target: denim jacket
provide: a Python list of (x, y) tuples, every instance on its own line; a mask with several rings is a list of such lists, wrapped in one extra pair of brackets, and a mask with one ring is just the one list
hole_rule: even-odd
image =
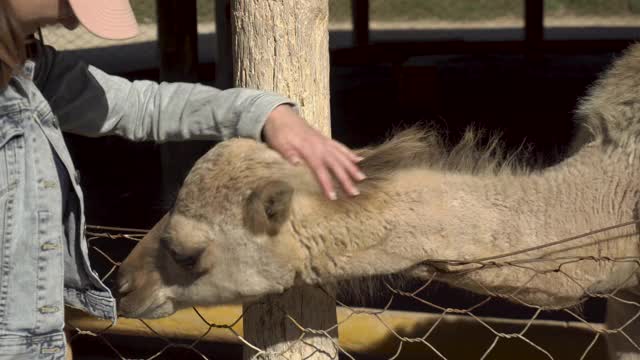
[(84, 233), (83, 197), (76, 172), (63, 138), (63, 131), (89, 136), (119, 135), (132, 140), (154, 140), (158, 142), (187, 139), (221, 140), (237, 136), (259, 139), (264, 120), (274, 107), (291, 101), (275, 94), (249, 89), (232, 89), (223, 91), (202, 85), (181, 83), (161, 84), (148, 81), (133, 82), (107, 74), (50, 48), (43, 48), (39, 56), (25, 66), (25, 74), (13, 78), (9, 86), (0, 92), (0, 359), (65, 359), (64, 328), (64, 305), (75, 307), (102, 318), (116, 320), (115, 300), (109, 290), (100, 280), (89, 262), (87, 245)]

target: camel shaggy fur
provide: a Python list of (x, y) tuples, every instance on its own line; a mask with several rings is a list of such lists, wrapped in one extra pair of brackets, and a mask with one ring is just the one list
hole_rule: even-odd
[[(360, 184), (361, 196), (330, 201), (324, 198), (311, 173), (305, 167), (293, 166), (264, 144), (245, 139), (233, 139), (216, 146), (194, 165), (178, 195), (174, 206), (130, 254), (119, 270), (120, 313), (129, 317), (162, 317), (186, 306), (252, 301), (265, 294), (280, 293), (293, 286), (399, 273), (426, 279), (434, 278), (471, 291), (496, 295), (530, 306), (560, 309), (581, 303), (587, 295), (609, 294), (609, 326), (615, 331), (639, 312), (640, 246), (636, 224), (598, 232), (591, 231), (638, 219), (640, 182), (640, 46), (633, 46), (603, 75), (580, 104), (577, 112), (580, 126), (570, 156), (555, 166), (535, 171), (518, 166), (506, 156), (502, 156), (494, 142), (481, 148), (471, 135), (453, 150), (447, 152), (434, 132), (415, 129), (405, 130), (380, 146), (360, 150), (366, 159), (359, 165), (369, 178)], [(640, 319), (623, 327), (629, 339), (621, 335), (611, 337), (617, 359), (639, 359)], [(584, 234), (569, 241), (551, 243)]]

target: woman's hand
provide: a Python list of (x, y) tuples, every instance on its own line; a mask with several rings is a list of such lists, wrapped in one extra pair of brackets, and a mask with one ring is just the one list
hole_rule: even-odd
[(296, 165), (303, 161), (311, 168), (328, 199), (335, 200), (337, 197), (333, 182), (333, 177), (337, 178), (346, 193), (354, 196), (360, 194), (354, 183), (365, 179), (365, 175), (359, 170), (356, 163), (363, 159), (356, 155), (344, 145), (325, 136), (309, 125), (288, 105), (280, 105), (271, 112), (263, 128), (263, 138), (268, 145), (279, 153), (292, 164)]

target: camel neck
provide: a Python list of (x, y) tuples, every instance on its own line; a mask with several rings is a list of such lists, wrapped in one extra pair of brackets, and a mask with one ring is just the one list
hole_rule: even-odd
[[(420, 169), (402, 171), (383, 184), (378, 192), (347, 206), (313, 202), (300, 202), (294, 207), (292, 223), (293, 232), (309, 253), (308, 268), (313, 279), (329, 278), (335, 279), (403, 271), (430, 259), (444, 259), (468, 261), (541, 245), (560, 239), (634, 219), (632, 203), (638, 200), (637, 169), (629, 167), (624, 157), (607, 155), (599, 149), (586, 148), (561, 164), (537, 173), (525, 174), (475, 175)], [(569, 251), (573, 254), (607, 253), (613, 245), (605, 242), (595, 248), (573, 249), (574, 244), (524, 254), (519, 257), (544, 256), (550, 252)], [(615, 236), (627, 234), (630, 229), (624, 229), (592, 237), (584, 241), (600, 241), (603, 236)]]

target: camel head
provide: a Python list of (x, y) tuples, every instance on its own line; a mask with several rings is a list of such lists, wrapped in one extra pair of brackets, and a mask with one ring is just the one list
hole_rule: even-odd
[(293, 285), (301, 258), (299, 246), (293, 241), (287, 226), (294, 186), (281, 179), (296, 169), (265, 145), (250, 140), (234, 139), (216, 146), (196, 163), (187, 177), (170, 212), (144, 237), (123, 263), (118, 274), (119, 312), (126, 317), (156, 318), (166, 316), (183, 307), (250, 301), (260, 295), (281, 292)]
[[(475, 140), (471, 135), (450, 153), (445, 152), (436, 132), (414, 128), (400, 132), (381, 145), (357, 151), (366, 158), (359, 165), (369, 178), (358, 185), (362, 195), (355, 198), (341, 196), (334, 202), (325, 199), (313, 176), (306, 166), (292, 166), (277, 153), (263, 144), (247, 139), (234, 139), (221, 143), (198, 160), (183, 183), (173, 208), (141, 241), (122, 264), (118, 274), (119, 310), (123, 316), (152, 318), (166, 316), (183, 307), (250, 301), (267, 294), (279, 293), (294, 285), (304, 284), (311, 285), (321, 282), (400, 271), (422, 259), (413, 252), (371, 268), (369, 260), (349, 261), (347, 254), (345, 266), (337, 266), (335, 261), (346, 253), (353, 254), (362, 247), (362, 255), (389, 244), (388, 231), (380, 217), (381, 210), (402, 204), (402, 200), (388, 202), (392, 195), (381, 196), (385, 188), (395, 189), (394, 185), (384, 185), (399, 172), (423, 167), (456, 172), (492, 171), (497, 168), (495, 159), (474, 150)], [(357, 218), (349, 215), (357, 211), (361, 214)]]
[[(355, 203), (357, 208), (370, 201), (385, 178), (398, 169), (436, 163), (442, 159), (441, 145), (435, 133), (412, 129), (398, 134), (385, 143), (374, 148), (358, 150), (366, 159), (359, 164), (369, 178), (358, 185), (363, 194), (353, 200), (341, 195), (341, 200), (331, 202), (325, 199), (313, 176), (306, 166), (292, 166), (277, 153), (263, 144), (247, 139), (232, 139), (219, 144), (198, 160), (183, 183), (173, 207), (139, 243), (123, 263), (118, 273), (119, 310), (123, 316), (152, 318), (166, 316), (183, 307), (249, 301), (266, 294), (277, 293), (299, 283), (310, 284), (320, 280), (309, 278), (309, 249), (303, 245), (299, 236), (294, 236), (293, 219), (306, 218), (306, 224), (321, 222), (321, 213), (332, 215)], [(319, 249), (315, 256), (326, 253)], [(327, 224), (320, 224), (323, 232)]]

